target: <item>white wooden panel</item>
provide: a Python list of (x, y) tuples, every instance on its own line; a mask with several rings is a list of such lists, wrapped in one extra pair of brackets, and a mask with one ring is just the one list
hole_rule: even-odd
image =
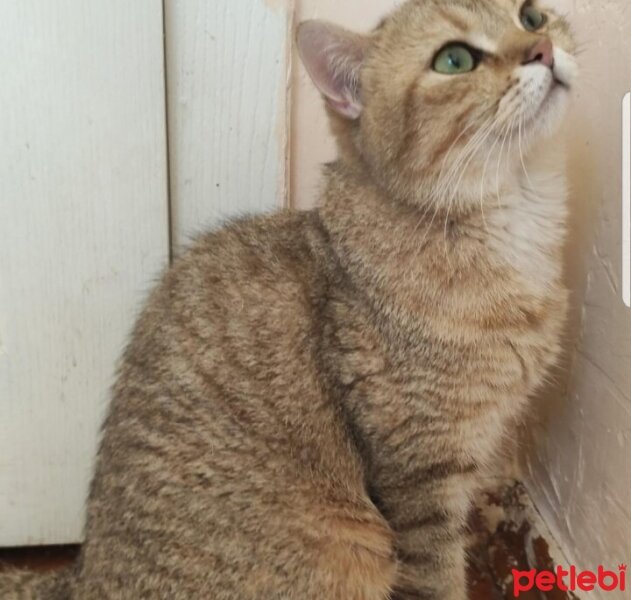
[(56, 1), (4, 0), (0, 22), (0, 229), (0, 545), (12, 545), (73, 542), (80, 540), (87, 487), (91, 474), (98, 430), (106, 403), (114, 366), (141, 297), (168, 257), (168, 224), (162, 23), (161, 0)]
[(197, 233), (229, 216), (274, 208), (285, 204), (288, 107), (287, 101), (288, 63), (292, 9), (292, 0), (166, 0), (166, 23), (170, 164), (173, 240), (179, 248)]

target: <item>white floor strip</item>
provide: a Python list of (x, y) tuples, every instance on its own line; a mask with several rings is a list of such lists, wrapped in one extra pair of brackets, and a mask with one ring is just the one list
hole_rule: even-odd
[(627, 307), (631, 307), (631, 92), (624, 97), (623, 104), (623, 149), (622, 153), (623, 165), (622, 169), (623, 179), (622, 220), (623, 227), (622, 234), (622, 280), (623, 300)]

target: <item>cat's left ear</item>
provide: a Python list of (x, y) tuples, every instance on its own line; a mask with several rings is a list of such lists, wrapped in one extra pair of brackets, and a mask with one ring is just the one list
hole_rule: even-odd
[(323, 21), (311, 20), (302, 23), (298, 28), (297, 41), (300, 55), (311, 78), (331, 108), (348, 119), (358, 119), (362, 110), (360, 80), (360, 72), (368, 47), (368, 38)]

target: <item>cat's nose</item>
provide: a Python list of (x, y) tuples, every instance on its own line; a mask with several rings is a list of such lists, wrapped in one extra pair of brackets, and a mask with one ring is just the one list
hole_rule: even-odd
[(543, 38), (534, 45), (534, 46), (527, 51), (524, 64), (540, 63), (552, 69), (554, 66), (554, 46), (549, 38)]

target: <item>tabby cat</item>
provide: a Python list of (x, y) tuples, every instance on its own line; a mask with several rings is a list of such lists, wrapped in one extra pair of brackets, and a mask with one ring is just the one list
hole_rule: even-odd
[(466, 596), (464, 531), (470, 499), (482, 472), (492, 460), (508, 424), (517, 417), (557, 356), (566, 307), (561, 265), (566, 216), (563, 156), (551, 137), (558, 129), (576, 72), (574, 44), (566, 20), (528, 0), (410, 0), (365, 36), (317, 20), (301, 24), (297, 42), (305, 65), (324, 98), (339, 145), (339, 160), (325, 167), (321, 206), (310, 212), (289, 211), (237, 221), (202, 237), (168, 271), (147, 303), (124, 354), (102, 440), (89, 500), (85, 542), (79, 561), (69, 572), (53, 576), (5, 575), (0, 584), (0, 597), (91, 600), (143, 598), (237, 600), (463, 600)]

